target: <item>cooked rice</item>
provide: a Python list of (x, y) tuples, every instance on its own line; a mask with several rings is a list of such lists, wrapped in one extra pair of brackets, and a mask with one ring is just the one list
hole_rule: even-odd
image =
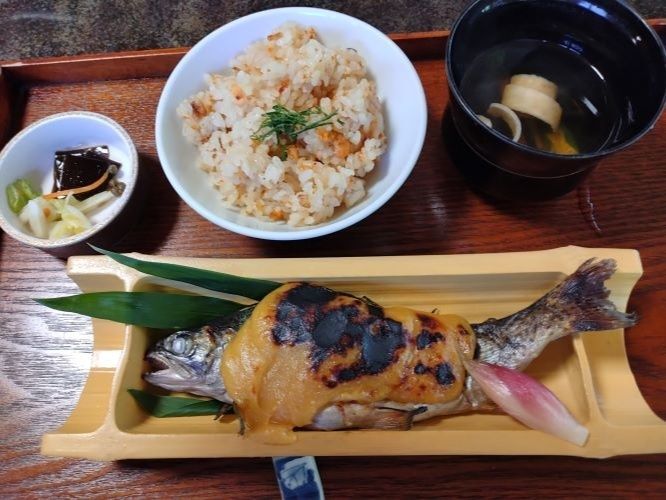
[[(338, 206), (350, 207), (366, 196), (364, 176), (372, 170), (386, 147), (382, 114), (375, 83), (369, 78), (363, 57), (352, 49), (326, 47), (317, 40), (315, 30), (287, 23), (231, 61), (231, 69), (222, 74), (205, 75), (207, 89), (185, 100), (178, 108), (178, 114), (184, 120), (183, 132), (187, 140), (198, 146), (200, 167), (208, 173), (211, 181), (218, 189), (223, 203), (246, 214), (299, 226), (317, 224), (330, 218)], [(288, 148), (286, 160), (281, 160), (281, 149), (273, 134), (261, 142), (251, 138), (261, 128), (262, 116), (277, 103), (291, 110), (302, 111), (318, 105), (324, 113), (336, 112), (331, 124), (300, 133), (297, 142)]]

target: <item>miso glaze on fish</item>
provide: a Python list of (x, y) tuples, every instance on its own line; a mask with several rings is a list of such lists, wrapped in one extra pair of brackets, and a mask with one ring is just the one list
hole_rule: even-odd
[(157, 343), (147, 355), (154, 371), (145, 375), (147, 381), (163, 388), (208, 396), (234, 405), (248, 433), (257, 435), (266, 442), (281, 443), (295, 440), (294, 427), (328, 430), (348, 428), (379, 428), (408, 429), (413, 422), (436, 416), (492, 407), (485, 395), (466, 373), (463, 360), (475, 359), (511, 368), (524, 369), (552, 341), (575, 332), (621, 328), (635, 324), (635, 316), (619, 312), (609, 300), (604, 281), (614, 273), (615, 261), (603, 260), (595, 263), (590, 260), (534, 304), (508, 317), (471, 325), (460, 316), (428, 313), (400, 307), (383, 307), (368, 300), (309, 283), (287, 283), (271, 293), (257, 304), (198, 330), (178, 332)]

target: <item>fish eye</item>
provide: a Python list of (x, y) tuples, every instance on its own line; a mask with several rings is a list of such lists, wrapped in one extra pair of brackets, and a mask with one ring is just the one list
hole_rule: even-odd
[(182, 355), (187, 352), (189, 348), (189, 344), (188, 340), (182, 337), (176, 337), (171, 344), (170, 349), (169, 349), (173, 354), (178, 355)]

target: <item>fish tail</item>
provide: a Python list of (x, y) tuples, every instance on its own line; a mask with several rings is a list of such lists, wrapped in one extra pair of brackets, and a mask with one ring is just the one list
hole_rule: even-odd
[(549, 295), (552, 295), (550, 303), (559, 303), (562, 311), (572, 311), (571, 322), (571, 328), (576, 332), (609, 330), (634, 326), (638, 318), (635, 313), (626, 313), (619, 311), (613, 303), (608, 299), (610, 292), (604, 284), (616, 270), (616, 262), (612, 259), (606, 259), (595, 262), (595, 259), (588, 259), (576, 271), (557, 286)]
[(548, 344), (557, 339), (577, 332), (609, 330), (633, 326), (637, 320), (637, 316), (619, 311), (613, 302), (608, 299), (610, 293), (604, 283), (616, 271), (616, 262), (612, 259), (597, 260), (591, 259), (585, 262), (572, 274), (567, 277), (550, 291), (527, 308), (501, 319), (491, 319), (479, 324), (472, 325), (477, 337), (477, 357), (482, 361), (511, 368), (522, 369), (535, 359)]

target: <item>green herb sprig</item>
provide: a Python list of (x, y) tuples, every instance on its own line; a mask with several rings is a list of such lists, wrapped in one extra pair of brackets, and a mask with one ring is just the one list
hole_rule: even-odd
[[(318, 106), (314, 106), (302, 111), (297, 111), (291, 110), (280, 104), (275, 104), (270, 111), (264, 113), (260, 127), (251, 137), (253, 140), (262, 141), (274, 134), (275, 135), (277, 144), (281, 147), (281, 159), (285, 160), (287, 156), (287, 146), (295, 142), (299, 134), (312, 129), (334, 123), (329, 120), (336, 115), (337, 110), (327, 114)], [(309, 121), (315, 116), (320, 116), (313, 121)]]

